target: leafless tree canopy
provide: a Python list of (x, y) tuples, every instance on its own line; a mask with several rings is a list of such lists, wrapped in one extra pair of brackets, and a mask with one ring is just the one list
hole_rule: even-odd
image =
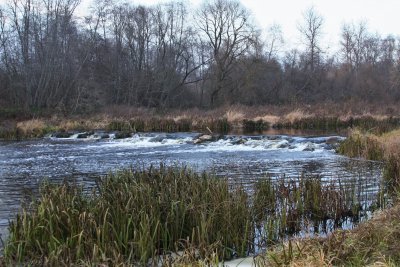
[(298, 27), (305, 49), (284, 50), (284, 37), (279, 25), (273, 25), (263, 33), (252, 20), (252, 14), (237, 0), (205, 0), (198, 10), (192, 10), (186, 1), (161, 4), (149, 7), (108, 0), (94, 1), (88, 16), (79, 18), (75, 12), (81, 0), (8, 0), (7, 4), (0, 6), (0, 109), (8, 107), (29, 110), (53, 110), (69, 112), (84, 112), (108, 105), (129, 105), (160, 108), (215, 107), (227, 104), (259, 105), (270, 104), (314, 103), (324, 101), (345, 101), (350, 100), (383, 103), (397, 103), (400, 99), (400, 40), (393, 36), (383, 36), (370, 32), (366, 22), (343, 24), (339, 49), (336, 53), (326, 50), (321, 42), (325, 21), (315, 8), (306, 9)]
[(319, 63), (321, 50), (320, 44), (320, 40), (322, 33), (323, 22), (323, 18), (317, 13), (314, 7), (310, 7), (303, 15), (304, 22), (299, 26), (299, 30), (303, 36), (306, 43), (307, 51), (308, 55), (308, 63), (310, 67), (311, 71), (314, 71), (317, 64)]
[(249, 12), (236, 0), (213, 0), (215, 1), (205, 2), (199, 11), (197, 17), (198, 27), (205, 37), (205, 43), (208, 48), (208, 57), (209, 66), (213, 69), (210, 104), (214, 105), (220, 92), (224, 89), (228, 88), (230, 77), (229, 77), (237, 60), (244, 56), (250, 50), (249, 47), (252, 43), (255, 32), (254, 27), (249, 21)]

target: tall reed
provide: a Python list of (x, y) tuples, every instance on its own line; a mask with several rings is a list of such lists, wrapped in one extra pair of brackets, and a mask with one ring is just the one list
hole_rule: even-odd
[(88, 191), (77, 185), (44, 183), (40, 190), (40, 197), (16, 216), (10, 223), (9, 229), (10, 235), (4, 249), (4, 260), (7, 265), (72, 265), (76, 264), (97, 265), (101, 264), (112, 265), (124, 264), (131, 265), (154, 265), (160, 263), (167, 265), (181, 262), (204, 260), (214, 263), (235, 257), (243, 257), (267, 245), (305, 230), (307, 221), (313, 222), (317, 230), (329, 220), (338, 225), (348, 218), (357, 217), (361, 204), (354, 187), (337, 185), (332, 183), (326, 184), (318, 177), (301, 176), (295, 179), (283, 177), (277, 180), (267, 177), (258, 181), (250, 188), (237, 184), (229, 184), (227, 179), (219, 178), (204, 173), (198, 174), (185, 167), (167, 167), (161, 164), (159, 168), (150, 167), (146, 170), (125, 169), (98, 179), (95, 187)]
[(81, 188), (67, 184), (58, 186), (45, 183), (41, 189), (41, 197), (26, 210), (22, 211), (10, 224), (10, 236), (5, 246), (4, 255), (9, 264), (19, 263), (24, 264), (52, 264), (58, 261), (67, 264), (71, 263), (86, 262), (93, 264), (108, 263), (112, 258), (112, 264), (123, 263), (148, 264), (150, 259), (157, 262), (157, 258), (172, 252), (185, 249), (182, 244), (186, 243), (198, 248), (198, 257), (204, 258), (210, 256), (203, 254), (209, 250), (201, 249), (218, 243), (216, 250), (220, 259), (228, 259), (236, 255), (245, 256), (249, 249), (252, 232), (247, 195), (240, 187), (230, 192), (227, 181), (204, 174), (199, 175), (185, 168), (181, 169), (166, 168), (162, 166), (158, 169), (152, 168), (146, 171), (123, 170), (99, 180), (97, 189), (89, 194), (83, 192)]

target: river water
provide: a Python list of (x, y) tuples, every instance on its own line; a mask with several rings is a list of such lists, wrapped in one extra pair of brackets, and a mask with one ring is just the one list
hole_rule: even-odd
[(337, 136), (316, 136), (266, 135), (228, 135), (217, 141), (199, 144), (194, 144), (193, 139), (199, 134), (195, 133), (148, 133), (136, 134), (129, 138), (116, 140), (113, 133), (98, 133), (80, 138), (76, 134), (68, 138), (49, 137), (37, 140), (13, 142), (0, 141), (0, 234), (6, 235), (8, 222), (20, 208), (21, 201), (36, 192), (40, 183), (44, 179), (58, 182), (67, 179), (86, 185), (93, 184), (95, 178), (108, 172), (127, 167), (142, 168), (163, 163), (169, 165), (188, 166), (198, 171), (208, 171), (228, 178), (234, 183), (250, 184), (261, 177), (269, 175), (277, 179), (284, 177), (297, 177), (302, 174), (318, 175), (326, 182), (334, 181), (343, 184), (354, 184), (366, 194), (366, 199), (377, 191), (380, 183), (381, 163), (347, 158), (336, 154), (334, 148), (336, 141), (344, 138)]

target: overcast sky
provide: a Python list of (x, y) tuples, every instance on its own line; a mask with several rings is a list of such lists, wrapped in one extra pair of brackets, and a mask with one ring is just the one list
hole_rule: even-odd
[[(296, 46), (300, 44), (300, 40), (297, 26), (302, 20), (302, 13), (313, 5), (316, 10), (324, 19), (324, 25), (323, 29), (324, 35), (324, 47), (330, 47), (333, 49), (338, 46), (341, 28), (344, 22), (358, 22), (363, 20), (368, 22), (369, 31), (378, 32), (384, 36), (390, 34), (394, 36), (400, 36), (400, 0), (267, 0), (241, 0), (242, 3), (249, 9), (261, 28), (266, 29), (270, 25), (274, 23), (281, 25), (288, 48), (292, 46)], [(148, 5), (152, 5), (158, 3), (168, 2), (171, 0), (131, 0), (132, 3)], [(93, 0), (82, 0), (79, 12), (84, 12), (88, 5)], [(186, 0), (191, 2), (194, 8), (198, 7), (202, 1), (200, 0)], [(0, 4), (6, 2), (6, 0), (0, 0)]]

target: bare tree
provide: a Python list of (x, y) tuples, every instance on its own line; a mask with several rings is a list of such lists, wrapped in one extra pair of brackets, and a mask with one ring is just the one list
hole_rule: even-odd
[(0, 46), (3, 50), (5, 45), (6, 40), (5, 27), (6, 27), (5, 25), (6, 21), (4, 12), (2, 6), (0, 6)]
[(127, 44), (129, 63), (129, 68), (130, 78), (128, 82), (127, 99), (128, 103), (132, 103), (147, 106), (150, 104), (148, 100), (151, 96), (152, 87), (150, 81), (152, 80), (151, 65), (151, 54), (152, 32), (151, 25), (153, 25), (152, 17), (151, 13), (153, 9), (142, 6), (138, 6), (129, 9), (127, 20), (127, 24), (125, 28), (125, 37)]
[(309, 58), (309, 65), (312, 72), (315, 70), (315, 66), (319, 63), (321, 50), (320, 43), (320, 39), (322, 35), (323, 19), (317, 12), (314, 7), (310, 7), (312, 8), (307, 9), (303, 15), (304, 22), (299, 26), (299, 30), (303, 37), (306, 44), (307, 49)]
[(266, 48), (267, 58), (269, 61), (273, 59), (278, 57), (278, 53), (280, 52), (284, 43), (283, 33), (280, 25), (278, 24), (272, 24), (267, 30), (267, 41)]
[(235, 0), (213, 0), (204, 3), (198, 13), (196, 19), (199, 30), (203, 33), (206, 43), (210, 50), (209, 60), (210, 66), (215, 68), (214, 72), (214, 86), (212, 86), (210, 104), (214, 105), (221, 90), (226, 86), (226, 82), (234, 64), (237, 59), (246, 53), (255, 32), (254, 26), (250, 23), (249, 12), (243, 7), (239, 1)]
[(365, 59), (365, 55), (366, 41), (368, 38), (367, 24), (364, 20), (356, 25), (354, 24), (344, 24), (342, 28), (342, 39), (340, 42), (342, 54), (344, 58), (345, 62), (353, 67), (357, 70), (364, 61)]
[(24, 102), (26, 108), (32, 105), (34, 91), (32, 82), (33, 80), (33, 72), (31, 66), (30, 52), (32, 38), (31, 37), (32, 27), (33, 13), (30, 0), (22, 1), (12, 0), (9, 4), (9, 8), (13, 21), (12, 30), (16, 32), (17, 34), (19, 48), (15, 56), (19, 58), (20, 63), (18, 69), (22, 74), (24, 83), (25, 83), (23, 96), (25, 96)]
[(195, 77), (194, 72), (199, 69), (202, 63), (195, 60), (196, 46), (197, 48), (195, 34), (192, 28), (186, 23), (188, 10), (186, 6), (182, 3), (172, 3), (158, 6), (154, 11), (154, 21), (157, 28), (155, 33), (156, 45), (155, 74), (158, 91), (158, 104), (162, 107), (166, 107), (175, 98), (182, 94), (185, 86), (200, 81)]
[[(0, 97), (1, 99), (10, 101), (10, 97), (7, 93), (6, 77), (5, 77), (7, 61), (7, 57), (6, 53), (7, 53), (6, 45), (7, 39), (5, 27), (6, 23), (5, 15), (4, 15), (2, 6), (0, 6)], [(1, 100), (0, 101), (0, 105), (3, 105)]]
[(73, 14), (80, 0), (45, 0), (41, 1), (29, 0), (17, 1), (19, 0), (12, 0), (9, 5), (12, 22), (11, 28), (16, 32), (18, 42), (15, 56), (20, 65), (17, 71), (20, 73), (24, 84), (25, 107), (30, 107), (43, 108), (60, 106), (67, 98), (67, 96), (75, 86), (76, 75), (75, 74), (78, 69), (74, 64), (72, 53), (74, 53), (73, 44), (76, 44), (77, 30), (73, 21)]
[(6, 16), (4, 13), (2, 6), (0, 6), (0, 60), (7, 66), (4, 66), (0, 65), (0, 69), (3, 67), (7, 67), (8, 55), (8, 50), (7, 46), (8, 40), (8, 35), (9, 35), (6, 27)]
[(396, 44), (396, 40), (393, 36), (389, 35), (381, 41), (381, 45), (382, 61), (386, 64), (392, 67), (393, 66), (395, 62)]
[(123, 98), (124, 99), (122, 91), (125, 86), (123, 85), (124, 75), (125, 62), (126, 55), (124, 47), (124, 36), (125, 30), (128, 20), (128, 9), (126, 5), (117, 5), (112, 7), (111, 14), (111, 24), (113, 39), (113, 54), (111, 58), (112, 67), (112, 85), (114, 93), (113, 94), (114, 102), (117, 103), (121, 102)]
[(341, 47), (340, 51), (341, 51), (344, 62), (350, 66), (352, 66), (354, 61), (354, 54), (355, 42), (353, 34), (353, 32), (350, 25), (348, 24), (343, 24), (341, 36), (342, 38), (340, 42)]

